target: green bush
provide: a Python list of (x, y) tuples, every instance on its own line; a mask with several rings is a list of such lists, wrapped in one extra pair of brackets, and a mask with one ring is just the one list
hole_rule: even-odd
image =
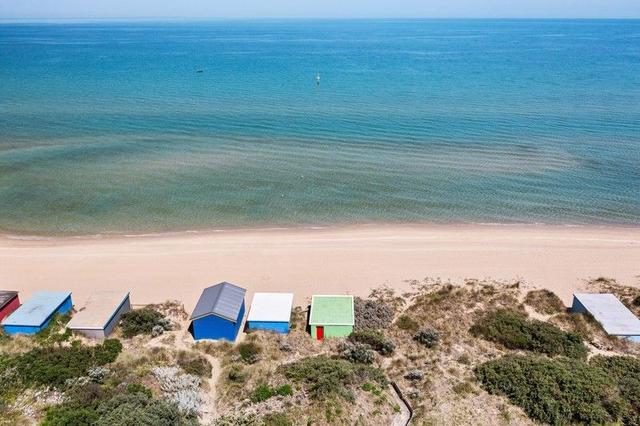
[(260, 384), (252, 393), (250, 398), (252, 402), (257, 403), (264, 401), (274, 396), (275, 396), (275, 390), (267, 385), (265, 384)]
[(293, 394), (292, 387), (288, 384), (282, 385), (277, 388), (273, 388), (268, 385), (264, 384), (260, 384), (257, 388), (254, 389), (250, 398), (253, 403), (258, 403), (266, 400), (272, 397), (277, 395), (282, 396), (289, 396)]
[(367, 329), (368, 330), (356, 331), (350, 334), (349, 340), (355, 343), (360, 343), (369, 345), (374, 350), (383, 355), (390, 355), (395, 350), (395, 346), (394, 342), (388, 339), (379, 331)]
[(176, 405), (162, 400), (152, 399), (141, 393), (136, 394), (118, 395), (103, 403), (98, 407), (97, 412), (100, 416), (95, 425), (98, 426), (136, 426), (140, 425), (159, 426), (176, 426), (192, 424), (197, 424), (196, 420), (187, 418), (181, 413)]
[(152, 398), (147, 389), (142, 386), (146, 391), (138, 390), (131, 392), (129, 386), (124, 394), (112, 389), (108, 392), (102, 391), (99, 385), (93, 384), (85, 388), (68, 394), (66, 401), (59, 405), (51, 407), (46, 410), (42, 425), (49, 426), (74, 426), (78, 425), (105, 426), (196, 426), (197, 422), (195, 418), (188, 417), (181, 413), (176, 405), (165, 401)]
[(155, 326), (162, 327), (164, 330), (169, 329), (169, 322), (162, 313), (150, 308), (141, 308), (143, 309), (132, 310), (123, 314), (121, 317), (120, 326), (121, 326), (123, 335), (128, 338), (142, 334), (151, 334)]
[(497, 310), (486, 315), (477, 321), (470, 330), (474, 336), (481, 336), (487, 340), (501, 344), (510, 349), (521, 349), (551, 355), (561, 355), (579, 359), (587, 357), (587, 350), (580, 336), (574, 333), (568, 333), (551, 324), (540, 321), (527, 319), (523, 314), (508, 310)]
[(46, 411), (45, 417), (41, 423), (41, 426), (93, 426), (99, 418), (98, 413), (93, 409), (75, 405), (62, 404), (62, 405), (50, 407)]
[(59, 387), (65, 385), (66, 380), (86, 375), (88, 370), (92, 367), (105, 365), (114, 361), (122, 349), (121, 343), (115, 339), (107, 339), (100, 345), (88, 347), (75, 344), (69, 347), (37, 348), (23, 354), (8, 358), (0, 359), (0, 375), (6, 370), (13, 369), (24, 385), (38, 384)]
[(253, 342), (246, 342), (238, 345), (238, 351), (242, 361), (248, 364), (252, 364), (256, 362), (260, 359), (260, 355), (262, 348), (257, 344)]
[(413, 332), (417, 331), (419, 326), (417, 322), (407, 315), (402, 315), (397, 319), (396, 324), (396, 326), (401, 329), (406, 331)]
[(153, 394), (152, 393), (151, 389), (150, 389), (143, 385), (138, 383), (130, 383), (126, 385), (126, 390), (128, 394), (132, 394), (141, 393), (145, 395), (150, 398), (151, 398)]
[[(42, 345), (48, 345), (61, 342), (68, 341), (73, 333), (69, 328), (65, 329), (66, 324), (70, 321), (72, 314), (69, 312), (65, 314), (55, 314), (45, 328), (35, 334), (35, 339)], [(60, 332), (64, 329), (64, 332)]]
[(276, 388), (276, 394), (282, 396), (288, 396), (293, 395), (293, 390), (290, 384), (285, 384)]
[(640, 424), (640, 359), (629, 356), (615, 356), (607, 357), (598, 355), (590, 359), (589, 365), (602, 369), (608, 375), (616, 380), (619, 388), (620, 394), (627, 404), (626, 410), (622, 416), (624, 424), (629, 425), (636, 425)]
[(533, 419), (540, 422), (557, 425), (573, 423), (586, 424), (601, 424), (619, 421), (624, 403), (619, 397), (614, 380), (603, 369), (591, 367), (582, 361), (563, 357), (554, 359), (528, 355), (526, 356), (508, 356), (482, 364), (474, 370), (477, 379), (488, 393), (504, 395), (514, 404), (519, 406)]
[(293, 363), (282, 365), (279, 369), (286, 377), (304, 385), (307, 391), (314, 399), (329, 399), (337, 397), (353, 401), (355, 396), (351, 390), (354, 386), (359, 386), (368, 381), (374, 381), (383, 386), (387, 385), (386, 377), (381, 370), (364, 364), (355, 364), (345, 360), (331, 358), (323, 355), (301, 359)]

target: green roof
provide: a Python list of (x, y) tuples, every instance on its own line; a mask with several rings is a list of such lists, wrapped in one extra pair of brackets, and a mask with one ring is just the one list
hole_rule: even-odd
[(311, 310), (309, 322), (310, 325), (354, 325), (354, 305), (353, 296), (343, 295), (332, 296), (322, 295), (314, 295), (312, 298)]

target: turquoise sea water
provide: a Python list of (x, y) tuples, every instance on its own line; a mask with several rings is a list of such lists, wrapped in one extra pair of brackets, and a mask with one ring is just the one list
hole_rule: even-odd
[(0, 231), (32, 234), (138, 233), (236, 227), (311, 225), (372, 222), (470, 222), (640, 225), (640, 21), (483, 21), (446, 20), (364, 21), (263, 21), (0, 24)]

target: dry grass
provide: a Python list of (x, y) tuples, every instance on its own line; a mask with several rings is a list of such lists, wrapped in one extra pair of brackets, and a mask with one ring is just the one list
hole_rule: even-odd
[(538, 290), (532, 290), (527, 293), (525, 298), (524, 303), (532, 307), (537, 313), (545, 315), (553, 315), (562, 312), (566, 309), (561, 299), (553, 292), (545, 289)]

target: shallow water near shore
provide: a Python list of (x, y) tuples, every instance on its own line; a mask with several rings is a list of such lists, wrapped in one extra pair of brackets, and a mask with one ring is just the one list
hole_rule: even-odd
[(0, 231), (39, 235), (161, 232), (223, 228), (346, 224), (374, 222), (405, 223), (526, 223), (640, 225), (640, 21), (262, 21), (0, 24)]

